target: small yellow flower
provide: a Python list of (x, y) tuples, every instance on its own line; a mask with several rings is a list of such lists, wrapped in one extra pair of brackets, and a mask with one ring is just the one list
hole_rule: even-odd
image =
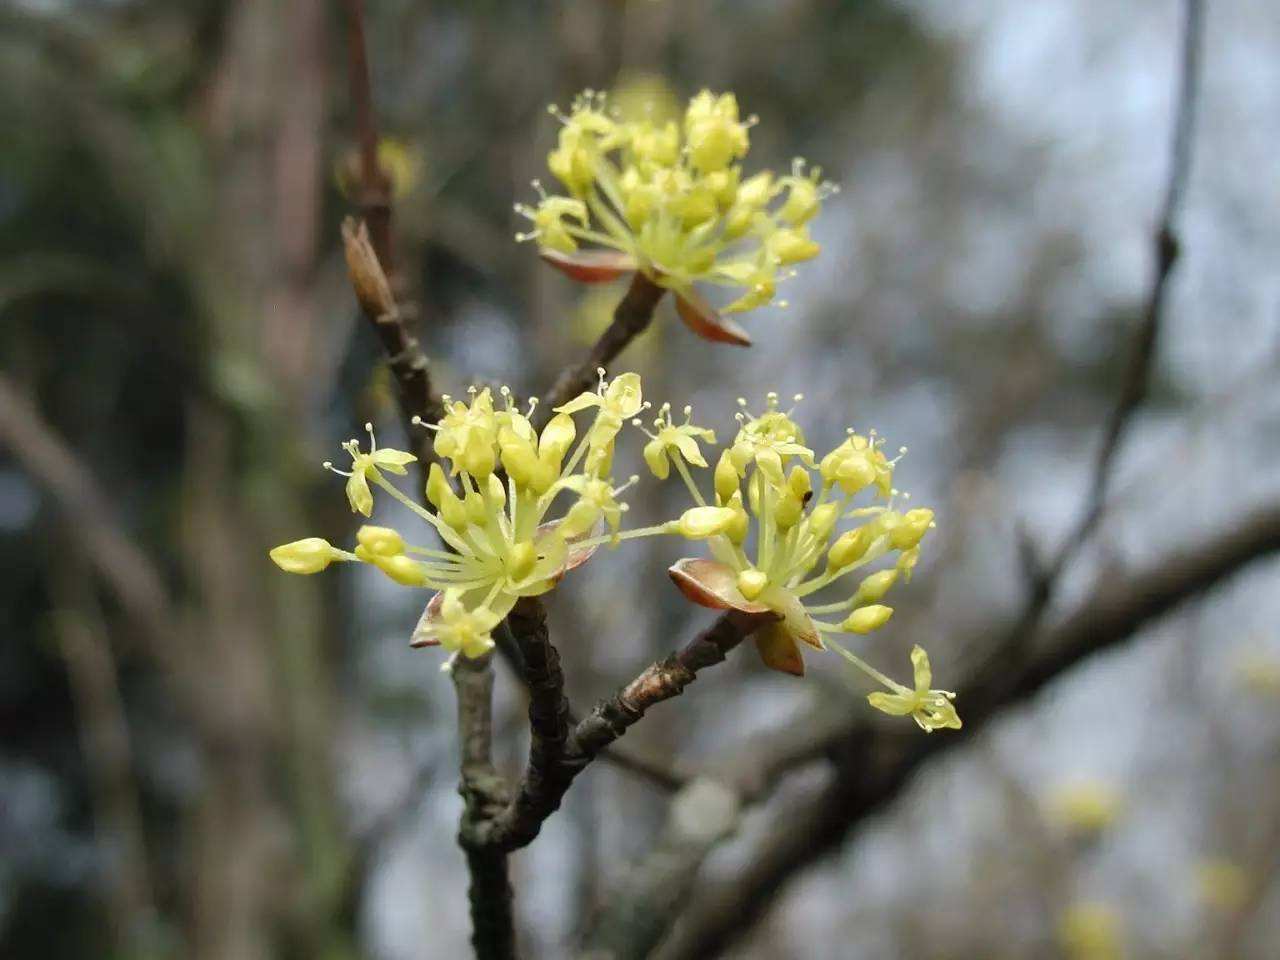
[[(740, 397), (738, 403), (744, 409), (738, 415), (740, 429), (729, 449), (730, 458), (740, 476), (744, 476), (748, 464), (753, 462), (773, 481), (780, 483), (783, 469), (793, 457), (810, 467), (814, 464), (814, 452), (806, 446), (803, 432), (788, 414), (778, 410), (778, 393), (770, 392), (766, 397), (766, 411), (759, 416), (753, 416), (746, 412), (746, 400)], [(798, 403), (803, 397), (797, 393), (794, 399)]]
[(585, 226), (587, 222), (587, 210), (585, 204), (578, 200), (562, 197), (544, 197), (532, 213), (534, 232), (528, 238), (537, 238), (542, 246), (562, 252), (571, 252), (577, 249), (577, 243), (569, 231), (566, 221), (574, 221), (580, 226)]
[(380, 470), (397, 475), (406, 475), (408, 464), (416, 461), (417, 457), (406, 452), (388, 448), (378, 449), (372, 425), (366, 422), (365, 427), (370, 439), (370, 450), (367, 454), (360, 451), (358, 440), (353, 439), (342, 444), (343, 449), (352, 457), (352, 468), (349, 472), (336, 469), (330, 461), (325, 463), (326, 468), (347, 477), (346, 494), (352, 510), (367, 517), (371, 515), (374, 502), (368, 481), (381, 479)]
[(928, 654), (917, 644), (911, 654), (914, 676), (914, 690), (894, 683), (895, 693), (876, 692), (868, 695), (868, 701), (875, 708), (893, 716), (912, 716), (920, 727), (927, 732), (942, 728), (960, 729), (962, 725), (952, 702), (956, 694), (946, 691), (931, 689), (932, 675)]
[[(562, 482), (563, 488), (579, 494), (579, 499), (569, 511), (563, 523), (563, 534), (572, 537), (584, 535), (593, 529), (602, 519), (616, 537), (619, 531), (622, 515), (626, 510), (626, 505), (619, 502), (616, 498), (626, 487), (615, 488), (607, 481), (585, 475), (578, 475)], [(639, 478), (632, 478), (632, 482)]]
[(484, 606), (468, 609), (462, 601), (462, 592), (455, 587), (445, 591), (440, 610), (440, 616), (432, 625), (431, 634), (445, 650), (459, 653), (469, 658), (477, 658), (490, 652), (494, 646), (491, 633), (504, 618)]
[[(716, 440), (714, 431), (694, 425), (691, 421), (692, 407), (684, 407), (685, 423), (677, 425), (671, 420), (670, 404), (663, 404), (654, 423), (656, 433), (645, 433), (652, 439), (644, 446), (643, 455), (646, 463), (656, 478), (664, 480), (669, 476), (671, 463), (675, 461), (679, 470), (684, 462), (704, 469), (708, 465), (699, 448), (699, 441), (715, 444)], [(635, 426), (641, 426), (641, 421), (634, 420)]]
[(612, 461), (614, 440), (626, 421), (644, 409), (640, 377), (633, 373), (623, 374), (611, 381), (605, 381), (605, 370), (599, 369), (600, 383), (596, 392), (587, 391), (563, 405), (555, 408), (556, 413), (568, 415), (594, 408), (598, 411), (594, 422), (587, 435), (588, 448), (587, 469), (599, 475), (607, 473)]

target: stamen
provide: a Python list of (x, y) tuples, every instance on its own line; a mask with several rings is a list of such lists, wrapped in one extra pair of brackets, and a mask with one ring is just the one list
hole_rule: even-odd
[(414, 415), (411, 419), (411, 425), (420, 427), (432, 431), (438, 431), (442, 429), (439, 424), (425, 421), (420, 415)]
[(611, 491), (612, 496), (616, 497), (638, 483), (640, 479), (638, 475), (632, 474), (625, 483), (616, 488)]
[(325, 460), (322, 465), (323, 468), (336, 474), (344, 477), (348, 477), (352, 476), (352, 471), (344, 471), (336, 468), (332, 462)]

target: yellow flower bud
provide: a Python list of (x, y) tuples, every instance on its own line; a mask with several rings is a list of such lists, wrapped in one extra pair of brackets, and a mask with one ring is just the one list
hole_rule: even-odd
[(393, 529), (379, 526), (365, 525), (360, 528), (357, 534), (357, 542), (372, 554), (391, 557), (405, 552), (405, 543), (399, 533)]
[(841, 625), (844, 630), (857, 634), (868, 634), (881, 627), (891, 618), (894, 610), (890, 607), (876, 604), (860, 608), (852, 612)]
[(560, 466), (555, 466), (540, 458), (535, 468), (531, 473), (528, 483), (528, 489), (540, 496), (546, 493), (560, 476)]
[(743, 506), (741, 492), (736, 490), (726, 506), (733, 512), (733, 518), (724, 533), (730, 541), (736, 545), (741, 545), (746, 538), (749, 528), (749, 518)]
[(833, 543), (828, 553), (828, 563), (834, 569), (839, 569), (858, 561), (865, 554), (873, 539), (869, 526), (863, 526), (844, 533)]
[(901, 550), (909, 550), (918, 544), (932, 524), (934, 515), (932, 510), (925, 508), (917, 508), (909, 511), (903, 515), (899, 523), (889, 531), (890, 544), (893, 548)]
[(466, 449), (462, 452), (461, 463), (462, 468), (475, 477), (483, 479), (492, 473), (496, 465), (496, 458), (492, 444), (486, 441), (482, 442), (478, 439), (474, 442), (468, 443)]
[(781, 456), (775, 449), (758, 449), (755, 454), (755, 459), (758, 467), (765, 476), (773, 483), (781, 483), (783, 479), (783, 470)]
[(898, 579), (899, 574), (896, 569), (888, 569), (870, 575), (862, 580), (855, 595), (855, 605), (860, 606), (879, 603)]
[(450, 490), (443, 495), (438, 510), (438, 515), (445, 524), (455, 530), (463, 530), (468, 524), (468, 517), (466, 508), (462, 500)]
[(426, 488), (427, 497), (430, 503), (438, 509), (445, 493), (452, 494), (452, 489), (439, 463), (432, 462), (429, 469), (428, 480)]
[(714, 484), (718, 501), (722, 504), (727, 503), (739, 490), (739, 474), (732, 461), (730, 451), (723, 450), (714, 471)]
[(778, 211), (779, 219), (795, 224), (803, 224), (814, 216), (820, 208), (820, 199), (818, 186), (812, 178), (794, 176), (786, 179), (789, 190), (787, 199)]
[(501, 458), (504, 469), (520, 489), (528, 487), (538, 464), (538, 457), (531, 442), (507, 433), (502, 439), (501, 448)]
[(812, 482), (808, 471), (797, 465), (792, 467), (788, 477), (788, 485), (795, 496), (803, 500), (812, 492)]
[(731, 168), (706, 175), (705, 182), (706, 187), (713, 195), (718, 205), (722, 208), (727, 207), (734, 202), (738, 189), (740, 177), (740, 172), (738, 168)]
[(734, 522), (735, 514), (733, 508), (704, 506), (688, 509), (675, 524), (675, 530), (688, 539), (703, 539), (723, 533), (729, 525)]
[(558, 468), (561, 460), (572, 445), (576, 436), (576, 425), (571, 415), (561, 413), (554, 415), (543, 429), (540, 437), (538, 452), (540, 457), (545, 457)]
[(773, 174), (769, 171), (763, 171), (742, 182), (737, 192), (737, 202), (750, 209), (757, 210), (766, 205), (773, 196)]
[(491, 474), (486, 482), (485, 496), (491, 509), (502, 510), (506, 503), (506, 488), (496, 474)]
[(855, 494), (876, 480), (876, 472), (865, 456), (858, 454), (854, 454), (843, 459), (836, 468), (834, 472), (835, 478), (845, 493), (849, 495)]
[(810, 532), (819, 540), (824, 541), (829, 536), (839, 518), (840, 506), (835, 503), (825, 503), (814, 508), (809, 517)]
[(788, 530), (798, 522), (803, 514), (803, 500), (788, 487), (783, 487), (781, 491), (773, 513), (774, 522), (780, 530)]
[(762, 570), (748, 569), (739, 573), (737, 580), (738, 589), (747, 601), (754, 601), (761, 593), (768, 584), (768, 577)]
[(403, 554), (388, 557), (371, 554), (366, 554), (363, 558), (375, 565), (392, 580), (402, 585), (417, 587), (426, 585), (422, 564)]
[(334, 548), (325, 539), (313, 537), (299, 540), (276, 547), (269, 552), (269, 556), (276, 565), (286, 572), (305, 575), (317, 573), (324, 570), (337, 556)]
[(468, 491), (463, 501), (469, 524), (483, 528), (489, 515), (489, 510), (484, 498), (477, 491)]

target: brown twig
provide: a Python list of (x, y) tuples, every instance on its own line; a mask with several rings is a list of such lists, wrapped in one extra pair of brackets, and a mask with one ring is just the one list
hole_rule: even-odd
[(429, 433), (412, 426), (415, 416), (430, 424), (438, 421), (444, 411), (432, 387), (429, 362), (416, 338), (408, 330), (406, 319), (395, 298), (391, 279), (394, 269), (391, 224), (390, 181), (378, 163), (378, 142), (366, 46), (363, 0), (344, 0), (347, 14), (348, 75), (351, 101), (355, 113), (360, 155), (360, 178), (357, 201), (362, 222), (345, 221), (342, 230), (349, 273), (364, 315), (373, 328), (385, 351), (389, 368), (399, 384), (401, 405), (411, 443), (424, 471), (433, 456)]
[(1155, 266), (1116, 401), (1105, 424), (1084, 511), (1048, 564), (1036, 564), (1030, 545), (1024, 543), (1024, 555), (1030, 575), (1031, 590), (1024, 619), (1028, 627), (1034, 625), (1052, 597), (1058, 579), (1095, 530), (1104, 510), (1117, 452), (1137, 410), (1146, 399), (1166, 311), (1168, 281), (1182, 249), (1176, 227), (1190, 173), (1194, 139), (1204, 15), (1202, 0), (1184, 0), (1184, 21), (1174, 121), (1170, 147), (1170, 164), (1152, 242)]
[[(527, 845), (536, 837), (545, 821), (558, 807), (574, 778), (607, 746), (619, 738), (655, 704), (679, 695), (702, 669), (720, 662), (760, 623), (760, 618), (729, 611), (672, 656), (649, 666), (614, 696), (601, 702), (560, 741), (557, 704), (564, 702), (557, 686), (558, 663), (544, 671), (544, 683), (530, 710), (532, 720), (537, 711), (542, 732), (535, 726), (535, 743), (519, 795), (488, 823), (480, 826), (477, 835), (485, 846), (510, 851)], [(549, 644), (543, 638), (521, 639), (522, 648)]]
[(348, 218), (341, 227), (349, 275), (363, 314), (372, 325), (383, 346), (388, 366), (400, 387), (400, 403), (410, 444), (424, 470), (434, 457), (430, 433), (414, 425), (415, 418), (430, 423), (436, 423), (443, 414), (443, 408), (432, 387), (429, 362), (416, 339), (409, 334), (404, 318), (392, 294), (389, 282), (374, 250), (365, 224)]
[(347, 18), (347, 56), (349, 92), (358, 137), (360, 178), (357, 200), (361, 216), (368, 225), (377, 256), (389, 273), (393, 270), (393, 254), (390, 225), (391, 220), (390, 181), (378, 162), (378, 135), (372, 99), (372, 91), (365, 33), (364, 0), (344, 0)]
[(601, 368), (607, 368), (626, 347), (650, 325), (655, 309), (666, 290), (637, 270), (625, 295), (615, 309), (612, 321), (596, 342), (586, 359), (565, 369), (545, 396), (536, 413), (536, 422), (540, 426), (551, 417), (553, 409), (594, 386)]
[[(673, 792), (681, 788), (692, 777), (689, 772), (623, 742), (616, 742), (600, 752), (598, 759), (643, 778), (660, 789)], [(507, 663), (518, 680), (529, 686), (524, 655), (505, 622), (495, 636), (498, 652)], [(571, 706), (566, 719), (570, 726), (576, 726), (579, 720)]]
[(1280, 506), (1255, 512), (1215, 539), (1202, 542), (1194, 549), (1170, 555), (1127, 577), (1111, 575), (1099, 583), (1079, 609), (1037, 644), (1038, 654), (1021, 662), (1005, 660), (994, 670), (989, 662), (979, 666), (959, 689), (957, 702), (963, 704), (965, 727), (962, 734), (924, 736), (912, 727), (859, 724), (848, 731), (835, 777), (827, 787), (789, 812), (790, 830), (771, 833), (738, 876), (705, 894), (684, 918), (675, 939), (658, 955), (667, 960), (704, 960), (721, 954), (746, 932), (788, 881), (839, 845), (854, 827), (895, 798), (927, 759), (965, 743), (997, 714), (1031, 697), (1079, 663), (1128, 639), (1141, 627), (1204, 594), (1247, 565), (1280, 550)]
[(472, 941), (478, 960), (503, 960), (516, 957), (513, 910), (513, 895), (508, 876), (506, 854), (486, 842), (481, 830), (509, 804), (507, 783), (494, 769), (491, 757), (493, 673), (490, 656), (478, 658), (455, 657), (451, 672), (457, 695), (461, 780), (460, 789), (465, 805), (459, 833), (459, 842), (466, 854), (470, 876), (469, 898), (473, 928)]

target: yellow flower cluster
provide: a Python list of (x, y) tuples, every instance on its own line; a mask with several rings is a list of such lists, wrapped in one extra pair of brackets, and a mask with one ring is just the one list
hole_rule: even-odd
[[(892, 482), (895, 461), (884, 456), (880, 439), (851, 432), (843, 443), (818, 462), (790, 413), (779, 410), (777, 394), (770, 394), (763, 414), (739, 413), (739, 433), (720, 456), (713, 472), (714, 498), (703, 497), (687, 466), (706, 465), (696, 441), (714, 442), (713, 434), (688, 422), (675, 426), (664, 408), (644, 454), (653, 474), (664, 478), (673, 463), (696, 504), (666, 528), (689, 539), (706, 541), (713, 558), (682, 559), (671, 568), (671, 577), (690, 600), (714, 608), (772, 615), (776, 620), (755, 633), (757, 647), (766, 665), (788, 673), (803, 675), (802, 644), (818, 649), (833, 648), (887, 689), (868, 695), (872, 707), (893, 715), (910, 716), (925, 730), (961, 727), (949, 692), (933, 689), (928, 655), (917, 646), (912, 653), (913, 683), (909, 687), (892, 680), (831, 639), (836, 634), (869, 634), (886, 624), (894, 610), (882, 602), (898, 580), (908, 578), (919, 557), (919, 544), (934, 522), (929, 509), (897, 510)], [(862, 574), (850, 590), (846, 578), (888, 557), (894, 561), (878, 571)], [(819, 592), (844, 589), (847, 595), (831, 602), (813, 603)], [(854, 499), (865, 492), (872, 496), (872, 504), (856, 507)], [(821, 618), (832, 613), (842, 618), (833, 622)]]
[[(618, 487), (610, 478), (616, 442), (627, 421), (644, 429), (637, 415), (647, 408), (638, 375), (627, 373), (607, 382), (601, 370), (599, 386), (560, 406), (539, 433), (503, 387), (504, 406), (496, 406), (490, 389), (472, 389), (468, 401), (445, 399), (445, 413), (434, 429), (434, 454), (425, 490), (430, 510), (400, 491), (385, 475), (404, 475), (413, 455), (377, 447), (371, 426), (367, 453), (354, 439), (343, 445), (352, 460), (347, 476), (346, 493), (353, 511), (370, 516), (376, 487), (409, 508), (434, 529), (449, 550), (411, 545), (393, 528), (362, 526), (353, 552), (343, 551), (316, 537), (299, 540), (271, 550), (271, 558), (288, 573), (315, 574), (337, 560), (370, 563), (399, 584), (435, 589), (412, 640), (414, 645), (438, 645), (474, 658), (492, 649), (491, 634), (520, 597), (542, 595), (604, 543), (665, 534), (707, 542), (712, 558), (684, 558), (670, 568), (671, 577), (689, 599), (706, 606), (760, 615), (755, 644), (767, 666), (802, 676), (801, 646), (833, 648), (886, 689), (868, 695), (871, 706), (894, 716), (911, 716), (925, 730), (961, 727), (949, 692), (933, 689), (929, 657), (919, 646), (910, 654), (915, 674), (910, 687), (890, 679), (833, 640), (839, 634), (866, 635), (884, 626), (894, 611), (882, 602), (899, 579), (909, 578), (934, 515), (927, 509), (898, 510), (892, 482), (895, 462), (884, 455), (882, 440), (849, 432), (847, 439), (818, 462), (797, 424), (770, 393), (763, 414), (738, 413), (739, 430), (712, 470), (714, 495), (704, 498), (690, 468), (709, 469), (701, 444), (715, 444), (715, 432), (693, 424), (689, 407), (677, 423), (667, 403), (659, 409), (642, 456), (657, 479), (679, 475), (695, 504), (675, 520), (622, 532), (620, 495), (637, 477)], [(855, 587), (845, 578), (889, 557), (893, 563), (860, 575)], [(844, 597), (815, 604), (818, 592), (842, 590)], [(574, 416), (590, 412), (594, 418), (580, 435)], [(551, 518), (562, 493), (570, 504)], [(870, 505), (854, 505), (864, 491), (872, 496)]]
[[(533, 222), (533, 228), (517, 239), (536, 240), (550, 261), (580, 280), (605, 280), (636, 269), (677, 294), (682, 316), (698, 329), (690, 315), (711, 313), (693, 292), (695, 282), (705, 282), (742, 291), (722, 312), (738, 314), (773, 302), (778, 281), (789, 274), (791, 265), (816, 257), (820, 247), (810, 236), (808, 225), (835, 187), (821, 180), (821, 172), (796, 159), (789, 175), (779, 176), (768, 170), (744, 178), (740, 162), (748, 151), (754, 118), (741, 119), (734, 94), (716, 95), (705, 89), (690, 101), (682, 120), (628, 119), (610, 107), (605, 94), (588, 91), (578, 97), (567, 115), (551, 108), (562, 123), (556, 148), (548, 155), (548, 167), (569, 195), (549, 195), (536, 180), (537, 206), (517, 205), (516, 210)], [(580, 243), (591, 246), (579, 256)]]
[[(343, 551), (316, 537), (275, 547), (270, 556), (287, 573), (316, 574), (335, 560), (370, 563), (399, 584), (436, 590), (414, 635), (413, 645), (438, 645), (474, 658), (492, 649), (491, 632), (520, 598), (550, 591), (564, 574), (586, 561), (602, 542), (618, 542), (621, 517), (626, 508), (616, 497), (631, 483), (617, 486), (609, 478), (615, 442), (625, 422), (645, 408), (639, 376), (626, 373), (606, 384), (602, 370), (599, 390), (583, 394), (561, 407), (539, 433), (503, 387), (504, 407), (496, 407), (490, 389), (472, 390), (467, 401), (445, 398), (445, 414), (437, 425), (422, 425), (435, 431), (434, 451), (441, 461), (431, 465), (426, 487), (429, 510), (391, 484), (385, 473), (404, 475), (414, 455), (377, 447), (369, 424), (370, 450), (362, 451), (356, 439), (342, 445), (352, 460), (349, 471), (336, 471), (347, 477), (346, 494), (353, 511), (369, 517), (374, 505), (372, 486), (380, 489), (410, 509), (434, 529), (449, 550), (411, 545), (393, 528), (362, 526), (353, 552)], [(573, 414), (594, 409), (593, 423), (580, 439)], [(550, 514), (563, 493), (571, 502), (557, 519)]]

